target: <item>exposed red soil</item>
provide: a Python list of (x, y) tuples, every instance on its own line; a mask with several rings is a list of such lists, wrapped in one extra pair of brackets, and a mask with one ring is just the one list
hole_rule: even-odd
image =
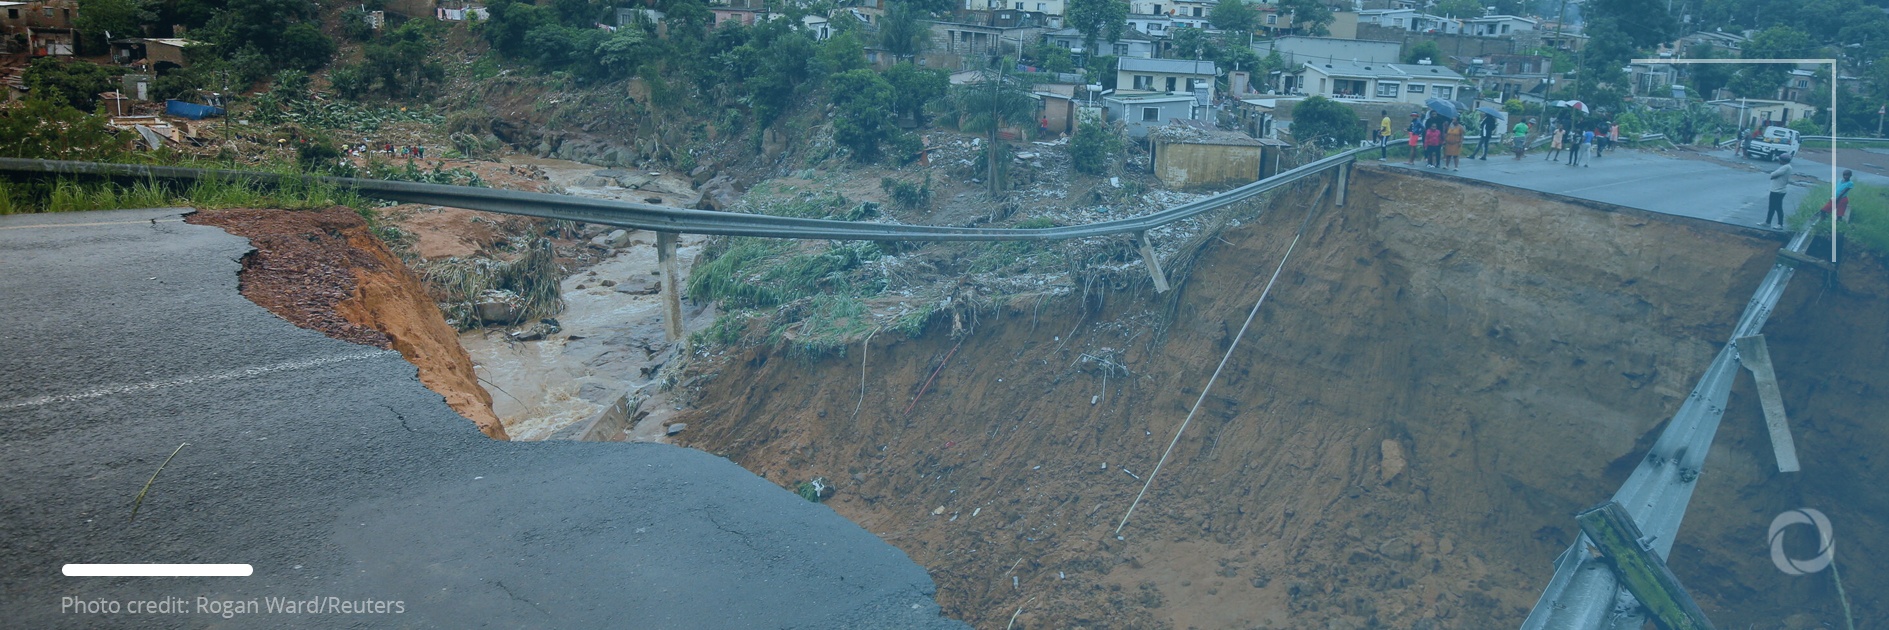
[(345, 207), (314, 211), (251, 209), (203, 211), (188, 216), (190, 223), (213, 225), (250, 240), (256, 251), (245, 258), (239, 286), (245, 297), (294, 324), (344, 341), (396, 350), (417, 367), (422, 383), (443, 396), (453, 409), (474, 422), (484, 434), (497, 439), (508, 439), (492, 408), (489, 394), (478, 385), (472, 363), (419, 280), (372, 234), (360, 216)]
[[(1013, 304), (982, 320), (959, 347), (938, 328), (920, 340), (881, 335), (862, 353), (807, 363), (767, 348), (744, 350), (720, 365), (697, 364), (682, 381), (700, 390), (683, 442), (722, 455), (784, 486), (823, 476), (838, 488), (827, 505), (896, 545), (931, 570), (947, 613), (981, 628), (1494, 628), (1518, 626), (1552, 573), (1551, 562), (1578, 534), (1571, 514), (1610, 496), (1719, 348), (1781, 243), (1744, 231), (1479, 185), (1366, 168), (1355, 178), (1348, 208), (1322, 208), (1254, 324), (1119, 541), (1117, 523), (1230, 343), (1305, 214), (1306, 198), (1293, 199), (1227, 233), (1188, 278), (1164, 338), (1154, 332), (1165, 296), (1111, 294), (1088, 312), (1072, 304)], [(1769, 452), (1749, 434), (1755, 421), (1731, 415), (1693, 505), (1717, 504), (1737, 518), (1688, 517), (1675, 563), (1689, 562), (1695, 593), (1722, 627), (1771, 624), (1802, 609), (1752, 591), (1779, 577), (1764, 554), (1763, 530), (1793, 490), (1749, 475), (1750, 461)], [(1883, 286), (1855, 285), (1853, 302), (1828, 318), (1876, 318), (1855, 330), (1842, 363), (1857, 380), (1801, 379), (1799, 393), (1848, 388), (1810, 403), (1840, 410), (1810, 429), (1846, 440), (1870, 412), (1871, 382), (1881, 382)], [(1830, 344), (1814, 318), (1785, 308), (1774, 322), (1777, 355), (1805, 343)], [(1857, 506), (1858, 549), (1874, 549), (1889, 505)], [(1826, 474), (1882, 479), (1876, 464), (1853, 464)], [(1086, 356), (1109, 356), (1133, 373), (1104, 375)], [(903, 411), (952, 349), (956, 352), (909, 415)], [(1879, 601), (1850, 588), (1860, 610), (1879, 610)], [(1834, 496), (1849, 486), (1804, 478)], [(1832, 600), (1807, 585), (1801, 602)], [(1880, 585), (1880, 568), (1855, 571)]]

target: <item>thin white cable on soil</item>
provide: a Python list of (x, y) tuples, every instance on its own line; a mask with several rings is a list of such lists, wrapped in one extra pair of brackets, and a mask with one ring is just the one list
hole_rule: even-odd
[(1322, 191), (1313, 199), (1312, 208), (1308, 210), (1306, 222), (1302, 223), (1298, 231), (1245, 321), (1194, 404), (1155, 466), (1146, 478), (1143, 486), (1114, 532), (1118, 537), (1157, 475), (1206, 397), (1256, 316), (1305, 231), (1311, 216), (1323, 195)]

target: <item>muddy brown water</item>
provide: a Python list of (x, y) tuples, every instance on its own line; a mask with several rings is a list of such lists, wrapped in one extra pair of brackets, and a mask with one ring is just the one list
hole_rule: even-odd
[[(1343, 209), (1321, 208), (1258, 318), (1118, 541), (1114, 529), (1230, 342), (1303, 217), (1306, 199), (1283, 199), (1261, 218), (1229, 231), (1184, 283), (1171, 321), (1150, 293), (1109, 294), (1098, 303), (999, 309), (959, 343), (940, 328), (919, 339), (877, 338), (870, 347), (809, 364), (762, 347), (692, 370), (705, 376), (683, 443), (723, 455), (784, 486), (822, 476), (838, 487), (828, 505), (906, 551), (933, 572), (947, 614), (985, 628), (1497, 628), (1518, 626), (1552, 574), (1552, 561), (1579, 533), (1571, 514), (1611, 496), (1721, 345), (1780, 244), (1754, 233), (1552, 200), (1525, 192), (1363, 168)], [(1861, 256), (1835, 285), (1799, 276), (1768, 330), (1796, 419), (1805, 474), (1781, 478), (1774, 472), (1748, 375), (1739, 384), (1671, 561), (1722, 628), (1842, 622), (1829, 581), (1786, 576), (1771, 566), (1763, 535), (1780, 510), (1819, 505), (1843, 526), (1843, 573), (1860, 628), (1881, 625), (1888, 504), (1874, 488), (1885, 479), (1872, 445), (1887, 437), (1880, 415), (1889, 296), (1880, 262)], [(1082, 356), (1111, 356), (1128, 371), (1105, 375)]]

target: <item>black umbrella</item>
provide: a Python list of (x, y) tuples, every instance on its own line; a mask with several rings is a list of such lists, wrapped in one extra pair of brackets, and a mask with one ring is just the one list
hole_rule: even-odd
[(1442, 115), (1443, 117), (1452, 119), (1457, 117), (1458, 108), (1456, 104), (1450, 101), (1433, 97), (1426, 100), (1426, 106)]

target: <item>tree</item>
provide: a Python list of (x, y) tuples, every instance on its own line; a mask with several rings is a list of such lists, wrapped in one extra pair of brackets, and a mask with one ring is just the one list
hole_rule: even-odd
[[(1809, 34), (1793, 28), (1779, 26), (1761, 31), (1741, 48), (1741, 57), (1747, 59), (1784, 58), (1810, 58), (1816, 46)], [(1732, 91), (1741, 96), (1753, 98), (1774, 98), (1778, 89), (1784, 84), (1791, 68), (1782, 64), (1753, 64), (1739, 68), (1728, 85)]]
[(1294, 139), (1300, 143), (1326, 147), (1343, 146), (1356, 143), (1363, 138), (1363, 129), (1355, 112), (1348, 107), (1335, 101), (1319, 96), (1313, 96), (1298, 104), (1293, 110), (1290, 130)]
[(1002, 127), (1032, 120), (1038, 110), (1039, 104), (1004, 74), (987, 72), (982, 81), (961, 87), (956, 96), (959, 111), (964, 115), (962, 126), (965, 131), (983, 131), (988, 134), (985, 161), (988, 171), (987, 187), (992, 195), (999, 195), (1004, 189), (1002, 170), (1008, 148), (999, 143), (998, 134)]
[(1407, 64), (1414, 64), (1424, 59), (1429, 59), (1434, 63), (1442, 61), (1443, 55), (1435, 41), (1422, 41), (1410, 47), (1403, 55), (1402, 61)]
[(1672, 40), (1680, 34), (1678, 20), (1661, 3), (1644, 0), (1590, 0), (1581, 5), (1581, 15), (1589, 24), (1589, 44), (1600, 39), (1590, 31), (1596, 23), (1606, 21), (1611, 22), (1612, 32), (1625, 36), (1628, 49), (1646, 49)]
[(1125, 29), (1129, 8), (1128, 3), (1124, 0), (1068, 0), (1066, 11), (1065, 24), (1078, 30), (1084, 37), (1084, 50), (1093, 54), (1099, 39), (1111, 42), (1118, 40)]
[(445, 76), (444, 68), (429, 59), (434, 43), (432, 32), (438, 22), (424, 20), (410, 20), (377, 40), (364, 46), (364, 59), (359, 68), (364, 91), (378, 94), (391, 98), (401, 98), (421, 94), (429, 86), (443, 80)]
[(155, 20), (158, 15), (150, 9), (148, 0), (87, 0), (75, 21), (75, 27), (89, 38), (95, 37), (102, 41), (107, 32), (114, 38), (142, 36), (142, 26)]
[[(1718, 90), (1727, 86), (1733, 73), (1738, 69), (1734, 66), (1723, 64), (1692, 64), (1685, 67), (1692, 81), (1691, 87), (1700, 98), (1711, 99)], [(1700, 59), (1722, 58), (1712, 46), (1701, 44), (1693, 47), (1689, 54), (1690, 58)]]
[(1472, 18), (1484, 16), (1485, 7), (1480, 0), (1443, 0), (1430, 10), (1433, 14), (1457, 18)]
[(880, 144), (890, 140), (897, 132), (893, 109), (896, 101), (893, 86), (877, 73), (867, 69), (857, 69), (837, 74), (830, 78), (833, 102), (837, 110), (834, 120), (834, 141), (851, 150), (853, 159), (862, 162), (876, 161), (881, 155)]
[(1085, 119), (1080, 122), (1067, 150), (1071, 158), (1073, 168), (1078, 172), (1091, 175), (1106, 175), (1110, 166), (1109, 156), (1113, 153), (1120, 151), (1123, 143), (1120, 137), (1113, 133), (1100, 121)]
[(1210, 23), (1216, 28), (1224, 30), (1245, 33), (1252, 32), (1259, 23), (1259, 12), (1254, 7), (1243, 0), (1226, 0), (1216, 4), (1210, 13), (1209, 18)]
[(335, 50), (333, 42), (317, 28), (319, 17), (318, 6), (311, 0), (228, 0), (225, 10), (214, 14), (208, 25), (210, 41), (216, 44), (221, 54), (234, 56), (246, 53), (256, 55), (266, 61), (264, 72), (285, 68), (294, 68), (312, 71), (327, 64)]
[(885, 16), (881, 21), (878, 35), (880, 47), (901, 60), (911, 60), (923, 51), (929, 37), (929, 29), (921, 20), (923, 10), (908, 0), (892, 2)]
[(23, 72), (22, 79), (31, 98), (65, 106), (85, 112), (92, 112), (97, 106), (97, 94), (111, 89), (115, 78), (122, 70), (100, 66), (85, 61), (61, 61), (52, 57), (40, 57)]
[(884, 73), (884, 77), (894, 90), (894, 113), (901, 116), (910, 115), (919, 127), (925, 126), (927, 121), (924, 110), (928, 104), (944, 96), (949, 88), (949, 76), (944, 70), (923, 68), (908, 62), (894, 65)]
[(1322, 0), (1279, 0), (1278, 5), (1281, 10), (1291, 14), (1293, 27), (1315, 37), (1329, 35), (1328, 27), (1335, 19), (1333, 12)]

